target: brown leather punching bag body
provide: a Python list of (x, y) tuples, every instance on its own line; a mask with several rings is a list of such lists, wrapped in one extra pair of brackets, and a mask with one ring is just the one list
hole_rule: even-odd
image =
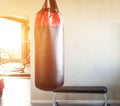
[(52, 91), (62, 86), (64, 82), (64, 72), (63, 47), (63, 20), (61, 15), (58, 10), (57, 5), (55, 0), (49, 0), (50, 4), (50, 8), (48, 8), (47, 3), (49, 1), (45, 0), (45, 2), (42, 9), (36, 14), (35, 27), (35, 36), (34, 34), (35, 42), (35, 83), (36, 87), (42, 90), (51, 91)]

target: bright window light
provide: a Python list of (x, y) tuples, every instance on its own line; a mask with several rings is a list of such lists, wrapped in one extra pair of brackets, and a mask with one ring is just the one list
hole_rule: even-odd
[(9, 49), (16, 49), (21, 48), (21, 31), (22, 33), (21, 28), (21, 23), (20, 23), (13, 21), (8, 20), (3, 18), (0, 18), (0, 48)]

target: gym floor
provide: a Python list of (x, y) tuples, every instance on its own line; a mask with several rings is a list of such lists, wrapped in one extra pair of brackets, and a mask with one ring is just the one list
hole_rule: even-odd
[[(30, 77), (22, 77), (24, 78), (20, 77), (3, 77), (5, 86), (5, 88), (4, 88), (2, 97), (0, 99), (0, 106), (52, 106), (52, 104), (41, 104), (37, 103), (31, 104), (30, 101), (31, 98), (29, 97), (31, 97), (30, 92)], [(103, 106), (103, 104), (72, 104), (74, 103), (70, 104), (66, 104), (60, 103), (59, 106)], [(120, 104), (111, 104), (111, 106), (120, 106)]]
[(31, 98), (30, 93), (30, 77), (3, 77), (4, 81), (4, 85), (5, 85), (3, 92), (3, 94), (0, 99), (0, 106), (31, 106), (30, 101), (30, 96)]

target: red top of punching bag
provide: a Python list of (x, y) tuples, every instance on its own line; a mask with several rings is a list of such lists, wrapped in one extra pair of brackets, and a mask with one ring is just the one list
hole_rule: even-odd
[(39, 11), (36, 15), (36, 17), (35, 24), (38, 26), (50, 26), (48, 25), (53, 26), (61, 26), (62, 25), (63, 27), (63, 19), (61, 14), (56, 12), (52, 12), (48, 10), (43, 10)]

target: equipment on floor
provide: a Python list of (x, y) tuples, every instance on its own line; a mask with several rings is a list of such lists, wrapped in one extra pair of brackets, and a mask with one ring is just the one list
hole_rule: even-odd
[[(64, 62), (63, 57), (64, 59), (63, 52), (63, 22), (62, 15), (60, 14), (55, 0), (46, 0), (41, 10), (36, 14), (35, 25), (35, 32), (34, 36), (35, 40), (35, 83), (36, 87), (42, 90), (51, 91), (55, 90), (57, 88), (63, 87), (62, 86), (64, 82)], [(50, 7), (48, 7), (48, 1), (49, 1)]]
[(4, 79), (0, 79), (0, 98), (2, 96), (4, 87)]
[(64, 87), (57, 89), (53, 91), (53, 106), (58, 106), (59, 103), (56, 101), (56, 95), (54, 94), (59, 93), (83, 93), (98, 94), (104, 94), (104, 99), (105, 101), (104, 106), (107, 106), (108, 105), (107, 92), (107, 90), (108, 92), (107, 87), (103, 86), (64, 86)]

